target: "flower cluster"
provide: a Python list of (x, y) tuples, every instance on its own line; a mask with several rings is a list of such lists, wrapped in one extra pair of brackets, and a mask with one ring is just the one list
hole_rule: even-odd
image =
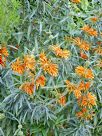
[(94, 75), (91, 69), (86, 68), (82, 66), (77, 66), (79, 67), (76, 67), (75, 71), (77, 75), (80, 75), (78, 76), (82, 77), (90, 79), (93, 79), (94, 77)]
[(80, 49), (81, 50), (89, 51), (90, 47), (89, 43), (88, 43), (79, 37), (77, 37), (73, 39), (74, 42)]
[(67, 57), (68, 59), (70, 55), (70, 51), (68, 50), (63, 50), (57, 45), (53, 45), (51, 48), (55, 54), (57, 56), (61, 58), (67, 59)]
[(98, 34), (97, 30), (96, 30), (88, 25), (86, 25), (82, 27), (82, 30), (91, 36), (93, 36), (97, 37)]
[[(68, 92), (71, 92), (69, 93), (73, 92), (75, 97), (76, 97), (78, 104), (81, 110), (82, 111), (77, 112), (76, 115), (81, 118), (84, 119), (89, 119), (89, 118), (89, 112), (92, 111), (92, 107), (96, 105), (96, 99), (95, 95), (88, 91), (91, 85), (91, 84), (90, 82), (86, 82), (82, 81), (77, 85), (78, 84), (74, 84), (67, 80), (66, 81)], [(83, 112), (84, 108), (86, 112), (85, 113)], [(91, 117), (90, 115), (90, 119), (91, 119), (93, 115)]]
[(49, 73), (50, 75), (56, 77), (58, 73), (58, 65), (51, 62), (51, 60), (48, 60), (44, 52), (40, 54), (40, 65), (41, 67), (44, 71), (45, 72)]

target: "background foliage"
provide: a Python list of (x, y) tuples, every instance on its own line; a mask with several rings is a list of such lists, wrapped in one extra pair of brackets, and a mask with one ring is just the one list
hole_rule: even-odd
[[(100, 41), (102, 47), (102, 36), (92, 37), (86, 35), (81, 29), (85, 24), (89, 24), (92, 27), (97, 30), (99, 34), (102, 32), (102, 4), (101, 0), (81, 0), (81, 3), (76, 4), (68, 0), (16, 0), (0, 0), (0, 37), (1, 47), (5, 43), (9, 53), (6, 64), (6, 67), (0, 67), (0, 133), (1, 136), (67, 136), (101, 136), (102, 132), (102, 67), (99, 67), (95, 64), (102, 59), (102, 55), (94, 54), (92, 50), (85, 53), (89, 56), (89, 60), (83, 60), (79, 55), (79, 50), (69, 39), (65, 41), (65, 37), (80, 37), (92, 44), (92, 49), (98, 47), (97, 42)], [(59, 64), (59, 73), (57, 77), (53, 77), (47, 74), (45, 74), (47, 81), (45, 86), (35, 90), (33, 95), (29, 95), (20, 90), (19, 87), (26, 79), (26, 75), (23, 76), (13, 72), (11, 69), (11, 63), (14, 62), (17, 57), (21, 57), (22, 58), (24, 54), (33, 54), (37, 60), (39, 55), (43, 51), (45, 51), (48, 58), (55, 63)], [(67, 89), (65, 85), (65, 80), (69, 79), (73, 82), (77, 84), (81, 80), (75, 73), (75, 68), (79, 65), (83, 65), (89, 67), (93, 70), (95, 77), (91, 86), (90, 91), (96, 95), (97, 99), (97, 104), (94, 108), (95, 112), (95, 117), (91, 120), (81, 120), (76, 117), (77, 103), (76, 99), (73, 94), (69, 94)], [(55, 56), (50, 50), (50, 46), (56, 44), (60, 45), (62, 49), (67, 49), (71, 51), (71, 57), (68, 59), (60, 59)], [(59, 98), (58, 93), (66, 96), (66, 104), (62, 106), (56, 102)], [(37, 77), (43, 73), (39, 68), (34, 76)], [(94, 23), (89, 19), (94, 16), (97, 17), (98, 21)]]

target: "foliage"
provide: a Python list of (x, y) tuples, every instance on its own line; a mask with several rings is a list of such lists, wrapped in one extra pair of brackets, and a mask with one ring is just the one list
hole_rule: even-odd
[[(20, 0), (18, 1), (14, 0), (0, 0), (0, 25), (1, 33), (0, 38), (1, 42), (0, 49), (0, 127), (0, 135), (5, 136), (76, 136), (101, 136), (102, 132), (102, 71), (102, 20), (102, 4), (101, 0), (60, 0)], [(7, 46), (3, 44), (7, 42)], [(9, 32), (9, 38), (7, 36)]]
[(12, 30), (13, 32), (14, 30), (14, 29), (20, 22), (19, 23), (20, 19), (19, 12), (18, 10), (20, 3), (14, 0), (1, 0), (0, 3), (0, 21), (1, 19), (0, 24), (0, 32), (1, 36), (0, 37), (0, 41), (4, 42), (4, 43), (10, 38)]

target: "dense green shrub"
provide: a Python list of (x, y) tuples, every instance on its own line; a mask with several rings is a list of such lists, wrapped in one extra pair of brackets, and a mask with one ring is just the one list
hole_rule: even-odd
[[(1, 30), (0, 39), (1, 44), (0, 47), (0, 135), (3, 136), (72, 136), (101, 136), (102, 132), (102, 56), (102, 4), (101, 0), (79, 0), (78, 3), (74, 0), (18, 0), (0, 0), (0, 32)], [(80, 83), (85, 83), (86, 88), (82, 90), (77, 90)], [(81, 103), (80, 98), (83, 99), (80, 95), (85, 96), (85, 103)], [(85, 27), (86, 23), (88, 28), (86, 31)], [(84, 69), (80, 72), (78, 68)], [(45, 61), (47, 64), (47, 69), (45, 66)], [(44, 59), (44, 63), (42, 63), (42, 59)], [(6, 48), (9, 52), (7, 54)], [(90, 84), (88, 88), (87, 83)], [(68, 81), (66, 86), (66, 80)]]

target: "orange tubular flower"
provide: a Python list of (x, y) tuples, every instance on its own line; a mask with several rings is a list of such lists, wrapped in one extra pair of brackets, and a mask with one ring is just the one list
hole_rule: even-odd
[(90, 45), (85, 41), (82, 39), (78, 37), (77, 37), (73, 39), (74, 43), (78, 46), (79, 46), (80, 49), (87, 51), (90, 49)]
[(62, 54), (62, 49), (57, 45), (52, 46), (51, 48), (54, 52), (56, 55), (57, 56), (61, 56)]
[(77, 89), (75, 91), (74, 89), (74, 94), (77, 99), (81, 97), (82, 95), (81, 91)]
[(65, 59), (67, 59), (70, 55), (71, 54), (69, 50), (63, 50), (61, 57)]
[(48, 73), (52, 76), (56, 77), (58, 74), (58, 65), (57, 64), (49, 63), (47, 70)]
[(88, 93), (82, 96), (78, 99), (78, 102), (81, 107), (86, 107), (93, 108), (91, 107), (96, 105), (96, 99), (95, 95), (90, 92), (88, 92)]
[(8, 58), (8, 54), (9, 55), (6, 47), (1, 47), (0, 50), (0, 66), (1, 64), (4, 68), (5, 67), (6, 59), (7, 56)]
[(83, 66), (79, 66), (75, 69), (75, 73), (82, 77), (90, 79), (93, 79), (94, 77), (94, 75), (91, 69), (84, 68)]
[(92, 79), (94, 78), (94, 75), (91, 69), (87, 69), (85, 74), (85, 78)]
[(19, 73), (19, 74), (23, 74), (25, 69), (25, 67), (23, 63), (21, 62), (19, 58), (17, 58), (17, 60), (11, 64), (11, 67), (13, 71)]
[(40, 56), (40, 63), (41, 67), (44, 71), (48, 73), (52, 76), (57, 76), (58, 74), (58, 65), (53, 63), (50, 62), (52, 61), (49, 61), (44, 53), (41, 53)]
[(68, 80), (66, 80), (67, 88), (70, 93), (74, 91), (76, 89), (76, 85), (72, 83)]
[(78, 86), (78, 89), (81, 91), (87, 91), (90, 87), (90, 82), (85, 83), (82, 81), (81, 81)]
[(98, 34), (98, 32), (94, 29), (87, 25), (86, 25), (81, 29), (90, 35), (91, 36), (97, 36)]
[(40, 64), (42, 69), (46, 72), (48, 68), (49, 62), (45, 54), (46, 53), (41, 53), (40, 56)]
[(70, 51), (68, 50), (62, 50), (58, 45), (54, 45), (54, 47), (53, 45), (51, 49), (54, 51), (55, 55), (60, 57), (66, 59), (70, 56)]
[(46, 78), (42, 75), (38, 77), (36, 81), (36, 84), (37, 90), (40, 85), (42, 87), (45, 86)]
[(0, 54), (5, 55), (3, 56), (8, 57), (8, 55), (9, 55), (6, 47), (1, 47), (0, 50)]
[(84, 76), (85, 75), (85, 71), (86, 71), (84, 67), (83, 66), (79, 66), (75, 69), (75, 73), (79, 75), (80, 76)]
[(87, 120), (91, 120), (94, 115), (92, 111), (91, 112), (87, 109), (86, 108), (82, 108), (81, 111), (77, 112), (76, 115), (77, 117), (83, 119)]
[(77, 4), (78, 2), (79, 4), (81, 0), (72, 0), (70, 1)]
[(19, 89), (20, 89), (27, 93), (27, 94), (32, 95), (34, 91), (34, 83), (32, 82), (26, 82), (22, 84)]
[(58, 103), (62, 106), (64, 106), (66, 103), (66, 97), (65, 96), (61, 96), (59, 100), (58, 99)]
[(90, 20), (95, 23), (97, 22), (98, 18), (99, 17), (91, 17)]
[(25, 55), (24, 58), (24, 64), (27, 69), (34, 70), (35, 64), (35, 60), (33, 55)]
[(81, 58), (84, 59), (88, 59), (88, 57), (85, 53), (81, 52), (80, 55)]

